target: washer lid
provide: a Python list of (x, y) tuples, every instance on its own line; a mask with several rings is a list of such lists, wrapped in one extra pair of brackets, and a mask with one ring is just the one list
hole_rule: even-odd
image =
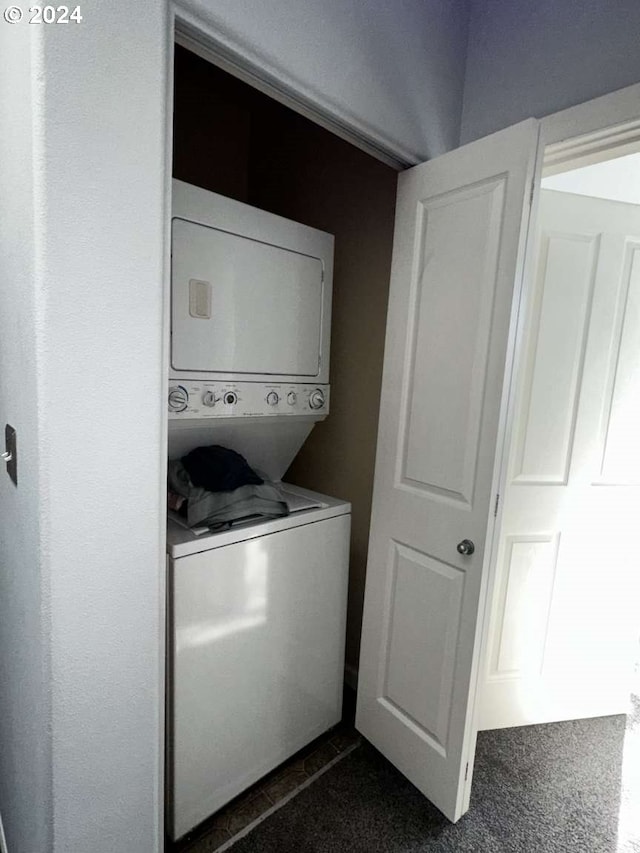
[(175, 559), (225, 546), (304, 525), (319, 522), (351, 513), (351, 503), (288, 484), (281, 484), (285, 491), (301, 502), (321, 503), (319, 508), (300, 509), (283, 518), (252, 521), (226, 530), (197, 536), (171, 519), (168, 520), (167, 535), (167, 554)]

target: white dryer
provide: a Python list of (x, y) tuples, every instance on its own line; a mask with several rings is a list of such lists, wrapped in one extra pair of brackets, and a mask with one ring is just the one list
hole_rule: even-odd
[(172, 207), (170, 382), (168, 404), (171, 421), (249, 417), (290, 417), (313, 416), (311, 424), (329, 413), (329, 366), (334, 236), (174, 179)]
[(326, 385), (329, 380), (329, 359), (334, 239), (332, 235), (174, 179), (172, 206), (171, 306), (171, 342), (170, 377), (175, 380), (218, 380), (299, 383)]

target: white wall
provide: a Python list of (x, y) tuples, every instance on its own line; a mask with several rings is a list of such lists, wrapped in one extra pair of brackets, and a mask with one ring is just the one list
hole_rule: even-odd
[(463, 142), (478, 138), (530, 116), (540, 117), (640, 81), (640, 52), (638, 48), (640, 28), (640, 3), (635, 0), (492, 0), (472, 0), (461, 137)]
[[(159, 850), (162, 833), (161, 808), (163, 673), (162, 428), (164, 411), (162, 298), (164, 230), (166, 27), (164, 3), (90, 0), (82, 4), (83, 24), (0, 26), (10, 54), (3, 53), (3, 134), (11, 126), (17, 163), (1, 160), (3, 212), (2, 414), (19, 428), (21, 472), (17, 492), (1, 473), (3, 584), (0, 615), (2, 683), (0, 803), (7, 829), (10, 853), (145, 853)], [(20, 43), (30, 33), (35, 67), (31, 76)], [(29, 151), (29, 119), (33, 124), (33, 152)], [(33, 175), (35, 206), (29, 195)]]
[(183, 5), (214, 29), (216, 38), (231, 51), (267, 69), (270, 73), (323, 110), (357, 127), (414, 162), (428, 159), (458, 145), (467, 32), (467, 0), (348, 0), (270, 0), (184, 0)]
[(43, 232), (40, 282), (44, 307), (41, 387), (45, 437), (42, 462), (47, 478), (52, 637), (54, 822), (56, 851), (67, 853), (144, 853), (157, 850), (162, 832), (160, 795), (163, 646), (163, 555), (161, 550), (163, 475), (162, 423), (164, 418), (163, 277), (167, 28), (163, 4), (154, 0), (83, 3), (84, 24), (41, 29), (44, 90), (41, 117), (43, 139), (37, 158), (43, 185), (39, 217)]
[(0, 809), (10, 853), (35, 853), (52, 850), (52, 805), (50, 725), (48, 582), (43, 563), (39, 489), (41, 474), (39, 444), (38, 350), (42, 316), (34, 284), (36, 234), (34, 230), (34, 184), (32, 168), (32, 85), (34, 78), (32, 55), (33, 30), (0, 25), (0, 101), (3, 113), (0, 154), (0, 441), (4, 451), (4, 425), (8, 422), (18, 430), (19, 486), (15, 487), (7, 475), (4, 462), (0, 462)]
[(640, 152), (543, 178), (542, 188), (640, 205)]

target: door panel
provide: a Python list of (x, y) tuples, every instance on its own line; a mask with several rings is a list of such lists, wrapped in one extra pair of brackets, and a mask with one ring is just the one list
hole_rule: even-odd
[(565, 483), (567, 478), (587, 331), (590, 315), (591, 298), (599, 247), (597, 235), (548, 233), (543, 236), (540, 261), (544, 267), (541, 282), (539, 311), (531, 376), (528, 380), (529, 398), (526, 403), (527, 412), (519, 450), (517, 482)]
[(491, 672), (495, 675), (510, 676), (525, 672), (532, 666), (541, 666), (543, 657), (546, 634), (546, 621), (550, 607), (557, 554), (557, 539), (550, 535), (509, 536), (505, 544), (505, 569), (502, 585), (499, 592), (502, 617), (491, 663)]
[[(397, 543), (393, 543), (391, 578), (391, 593), (387, 617), (389, 633), (384, 646), (388, 649), (382, 701), (387, 703), (391, 711), (442, 754), (446, 754), (451, 709), (455, 648), (459, 628), (463, 581), (463, 572)], [(417, 647), (423, 650), (423, 656), (410, 667), (405, 664)]]
[[(406, 447), (402, 479), (430, 491), (468, 504), (472, 503), (491, 319), (491, 307), (495, 288), (498, 251), (504, 202), (504, 176), (470, 188), (443, 194), (418, 205), (417, 247), (420, 269), (413, 296), (411, 315), (416, 317), (412, 331), (415, 342), (410, 367), (408, 402), (408, 422), (404, 437)], [(454, 360), (447, 359), (451, 332), (451, 305), (456, 304), (455, 322), (458, 345)], [(457, 240), (463, 234), (468, 238), (463, 252)], [(439, 400), (439, 407), (424, 406), (424, 400)]]
[(640, 485), (640, 453), (638, 449), (638, 438), (640, 430), (640, 244), (636, 239), (626, 240), (616, 327), (610, 360), (603, 423), (604, 430), (603, 457), (599, 481), (604, 484), (619, 485), (625, 484)]
[(628, 533), (635, 529), (640, 512), (640, 468), (637, 444), (640, 420), (640, 206), (544, 190), (540, 201), (538, 266), (524, 324), (522, 368), (516, 380), (515, 420), (503, 509), (486, 668), (483, 672), (479, 720), (480, 728), (496, 728), (626, 712), (629, 700), (629, 678), (634, 636), (640, 626), (633, 611), (638, 558), (628, 546)]
[[(410, 170), (400, 175), (363, 625), (356, 726), (452, 821), (467, 810), (475, 736), (471, 723), (474, 688), (471, 674), (477, 662), (477, 626), (488, 518), (492, 517), (494, 464), (514, 288), (520, 277), (537, 141), (537, 122), (530, 120)], [(475, 542), (475, 553), (463, 557), (455, 547), (465, 537)]]

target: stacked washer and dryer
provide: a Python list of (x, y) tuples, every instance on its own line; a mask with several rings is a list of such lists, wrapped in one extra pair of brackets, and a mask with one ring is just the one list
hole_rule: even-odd
[(329, 414), (329, 352), (333, 259), (333, 236), (175, 180), (172, 213), (171, 342), (169, 401), (169, 458), (179, 458), (198, 446), (218, 444), (241, 453), (252, 468), (279, 487), (290, 510), (284, 518), (247, 518), (216, 532), (189, 531), (181, 521), (169, 518), (167, 540), (169, 580), (167, 791), (169, 834), (176, 840), (341, 719), (350, 521), (350, 504), (281, 482), (282, 477), (314, 426)]

